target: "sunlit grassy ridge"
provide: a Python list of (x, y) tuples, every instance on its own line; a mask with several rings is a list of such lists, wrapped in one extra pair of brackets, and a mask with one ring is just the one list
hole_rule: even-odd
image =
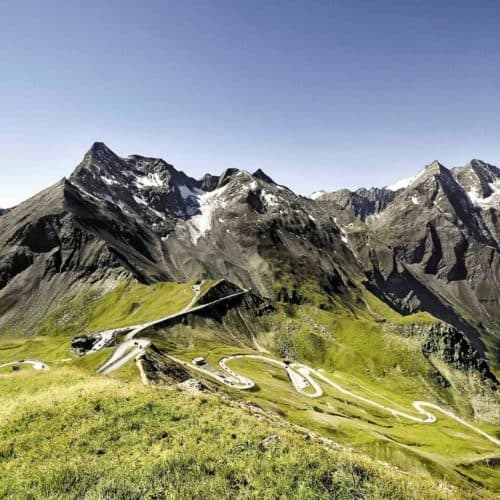
[(155, 391), (133, 382), (95, 376), (73, 367), (54, 369), (46, 373), (31, 374), (24, 372), (0, 378), (0, 497), (7, 498), (286, 498), (452, 498), (446, 489), (425, 478), (403, 474), (357, 454), (342, 449), (329, 451), (287, 428), (256, 419), (246, 411), (228, 406), (215, 395), (186, 395), (173, 388)]
[[(31, 335), (38, 335), (51, 336), (62, 335), (72, 336), (77, 334), (129, 326), (154, 320), (179, 311), (185, 308), (194, 296), (192, 288), (193, 282), (187, 283), (165, 282), (148, 285), (144, 285), (134, 281), (129, 281), (118, 285), (111, 291), (104, 293), (97, 288), (89, 287), (86, 291), (75, 296), (70, 296), (44, 317), (42, 321), (30, 330)], [(203, 294), (218, 281), (203, 281), (201, 292)], [(0, 336), (16, 337), (18, 333), (10, 328), (9, 331), (0, 332)]]

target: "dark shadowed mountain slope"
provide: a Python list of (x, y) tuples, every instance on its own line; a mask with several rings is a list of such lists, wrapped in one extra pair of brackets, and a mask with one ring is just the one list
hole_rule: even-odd
[(104, 287), (124, 272), (120, 267), (116, 257), (96, 235), (85, 230), (66, 207), (66, 192), (72, 188), (64, 180), (14, 208), (0, 219), (0, 325), (4, 328), (24, 321), (30, 316), (35, 324), (52, 307), (70, 291), (76, 293), (79, 288), (91, 283), (98, 283)]

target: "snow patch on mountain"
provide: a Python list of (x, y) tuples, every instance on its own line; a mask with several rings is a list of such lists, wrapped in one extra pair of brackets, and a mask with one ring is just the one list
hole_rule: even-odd
[(135, 195), (133, 195), (133, 198), (136, 203), (144, 206), (148, 206), (148, 203), (146, 201), (139, 197)]
[(136, 203), (145, 207), (151, 212), (155, 214), (158, 218), (162, 219), (166, 219), (166, 214), (160, 212), (151, 207), (148, 202), (138, 196), (134, 195), (133, 194), (133, 198)]
[(278, 206), (280, 204), (278, 199), (274, 194), (263, 191), (262, 192), (262, 198), (267, 207)]
[(493, 182), (488, 184), (492, 192), (490, 196), (483, 198), (480, 194), (478, 190), (474, 187), (467, 191), (467, 194), (472, 203), (476, 206), (483, 209), (494, 208), (500, 209), (500, 179)]
[(107, 186), (115, 185), (119, 185), (120, 183), (120, 182), (112, 178), (107, 177), (104, 175), (102, 175), (101, 178), (105, 184), (109, 185)]
[(193, 216), (199, 212), (200, 204), (200, 197), (206, 193), (202, 189), (196, 188), (192, 189), (187, 186), (183, 184), (178, 186), (179, 191), (181, 196), (186, 204), (186, 212), (189, 217)]
[(89, 192), (82, 187), (78, 185), (78, 189), (81, 194), (85, 197), (91, 198), (101, 204), (104, 200), (105, 201), (112, 204), (116, 204), (115, 200), (112, 198), (107, 194), (103, 193), (98, 196), (95, 195)]
[(164, 183), (157, 172), (152, 173), (142, 176), (137, 176), (134, 182), (137, 186), (141, 188), (150, 187), (163, 187)]
[(203, 192), (197, 196), (197, 199), (199, 207), (199, 214), (192, 216), (188, 222), (188, 226), (192, 242), (197, 245), (199, 238), (205, 235), (211, 229), (213, 216), (217, 207), (225, 208), (226, 202), (221, 199), (228, 186), (227, 185), (210, 192)]
[(399, 180), (385, 188), (391, 191), (397, 191), (401, 189), (403, 189), (407, 187), (412, 183), (415, 178), (416, 177), (408, 177), (410, 178), (406, 178)]
[(178, 188), (181, 195), (184, 200), (195, 199), (199, 196), (205, 193), (202, 189), (194, 188), (194, 190), (190, 189), (188, 186), (184, 185), (179, 185)]
[(310, 196), (310, 200), (311, 199), (315, 200), (319, 198), (325, 194), (326, 194), (326, 191), (322, 190), (318, 190), (320, 191), (313, 192)]

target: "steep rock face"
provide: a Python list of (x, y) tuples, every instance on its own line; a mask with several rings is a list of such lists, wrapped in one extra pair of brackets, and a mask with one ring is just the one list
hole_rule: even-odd
[(500, 208), (500, 169), (494, 166), (478, 160), (472, 160), (468, 165), (453, 169), (452, 172), (458, 183), (463, 187), (472, 203), (481, 216), (498, 245), (500, 242), (500, 221), (498, 217)]
[(485, 360), (472, 346), (463, 333), (450, 325), (442, 322), (431, 324), (394, 324), (388, 323), (384, 324), (384, 330), (394, 334), (419, 338), (422, 352), (436, 370), (434, 378), (437, 383), (443, 387), (453, 387), (461, 406), (470, 406), (476, 420), (489, 422), (498, 425), (500, 421), (500, 415), (498, 409), (500, 402), (500, 394), (498, 381)]
[(484, 379), (489, 381), (491, 386), (496, 390), (498, 387), (498, 383), (495, 377), (491, 372), (486, 362), (471, 345), (460, 331), (450, 325), (439, 323), (429, 327), (425, 340), (422, 346), (422, 352), (427, 356), (433, 355), (438, 356), (447, 364), (461, 371), (475, 371)]
[(384, 323), (384, 331), (407, 337), (416, 337), (421, 338), (421, 350), (425, 357), (437, 357), (450, 367), (463, 372), (470, 372), (479, 377), (493, 390), (497, 392), (499, 388), (498, 380), (491, 371), (486, 361), (473, 347), (464, 334), (459, 330), (445, 322), (427, 323), (414, 323), (396, 324), (390, 323)]
[(193, 180), (182, 172), (178, 172), (173, 166), (160, 159), (150, 158), (134, 155), (124, 158), (119, 157), (102, 143), (95, 143), (70, 177), (69, 182), (77, 188), (85, 199), (98, 203), (107, 202), (111, 208), (118, 209), (125, 214), (137, 217), (159, 234), (165, 234), (174, 227), (175, 221), (179, 218), (185, 218), (197, 212), (197, 206), (191, 202), (202, 183)]
[(101, 240), (80, 226), (65, 204), (66, 183), (62, 181), (11, 210), (0, 219), (0, 327), (7, 331), (28, 333), (27, 325), (34, 325), (70, 291), (76, 294), (81, 287), (91, 284), (104, 288), (124, 273), (115, 257)]
[(474, 333), (474, 329), (482, 330), (485, 341), (493, 348), (494, 337), (500, 326), (499, 292), (500, 285), (500, 253), (497, 241), (498, 235), (492, 232), (464, 189), (449, 170), (436, 162), (427, 167), (396, 198), (380, 215), (368, 220), (369, 230), (378, 241), (382, 241), (390, 248), (396, 262), (401, 262), (402, 266), (387, 266), (383, 281), (394, 281), (398, 277), (408, 283), (407, 275), (411, 274), (415, 280), (424, 286), (433, 297), (433, 302), (442, 301), (464, 320), (459, 323), (453, 321), (456, 327), (464, 328), (463, 321), (473, 328), (467, 328), (476, 347), (483, 352), (486, 348)]
[(497, 379), (491, 372), (487, 363), (470, 344), (462, 333), (449, 325), (437, 324), (430, 329), (422, 346), (422, 352), (438, 370), (440, 374), (455, 390), (458, 399), (465, 401), (470, 404), (476, 420), (489, 422), (496, 425), (500, 424), (500, 416), (498, 410), (500, 403), (499, 385)]
[[(427, 222), (435, 227), (447, 226), (460, 230), (465, 236), (469, 236), (483, 245), (497, 246), (494, 235), (489, 231), (481, 217), (476, 211), (469, 197), (462, 186), (455, 179), (451, 172), (438, 162), (434, 162), (426, 167), (413, 181), (407, 188), (400, 192), (393, 202), (387, 208), (380, 217), (374, 217), (369, 222), (374, 229), (385, 228), (392, 224), (397, 224), (389, 232), (393, 240), (401, 245), (400, 240), (407, 236), (409, 231), (405, 230), (404, 223), (409, 222), (413, 225), (416, 220), (420, 221), (424, 218)], [(406, 253), (406, 258), (416, 260), (420, 257), (418, 253), (412, 252), (410, 247), (410, 253)]]
[(500, 208), (499, 169), (478, 160), (472, 160), (467, 166), (449, 170), (437, 162), (430, 164), (415, 177), (398, 184), (392, 199), (383, 208), (368, 215), (347, 205), (344, 211), (330, 201), (347, 196), (343, 192), (320, 196), (317, 201), (338, 219), (366, 274), (366, 286), (384, 300), (404, 314), (424, 309), (466, 333), (476, 349), (482, 353), (489, 352), (491, 359), (498, 361), (498, 333), (500, 329), (500, 261), (498, 213)]
[(466, 191), (474, 204), (480, 207), (488, 206), (498, 206), (499, 198), (500, 194), (499, 191), (500, 169), (495, 166), (473, 158), (471, 162), (463, 167), (457, 167), (452, 169), (452, 173), (456, 180)]

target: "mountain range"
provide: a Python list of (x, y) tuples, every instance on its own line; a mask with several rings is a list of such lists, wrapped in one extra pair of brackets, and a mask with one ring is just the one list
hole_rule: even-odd
[(463, 167), (448, 169), (436, 161), (427, 166), (413, 178), (390, 187), (314, 193), (310, 198), (298, 195), (259, 170), (253, 173), (231, 169), (195, 180), (163, 160), (136, 155), (120, 158), (102, 143), (95, 143), (71, 175), (0, 216), (0, 328), (26, 335), (35, 328), (38, 320), (66, 297), (92, 283), (105, 289), (122, 280), (133, 278), (143, 283), (213, 279), (225, 279), (271, 300), (307, 301), (304, 284), (312, 284), (325, 293), (329, 301), (339, 300), (349, 305), (358, 303), (365, 288), (403, 315), (425, 310), (463, 333), (476, 351), (495, 367), (498, 362), (498, 333), (500, 329), (500, 223), (497, 216), (500, 206), (500, 169), (476, 159)]

